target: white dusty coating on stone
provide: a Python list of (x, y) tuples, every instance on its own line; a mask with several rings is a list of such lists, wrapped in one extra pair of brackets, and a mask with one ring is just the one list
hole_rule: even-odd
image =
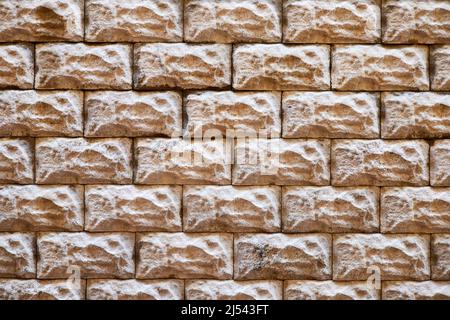
[(430, 180), (432, 186), (450, 186), (450, 140), (439, 140), (435, 141), (430, 150), (431, 158), (430, 170), (431, 174)]
[(403, 282), (399, 281), (387, 281), (383, 283), (382, 296), (383, 300), (450, 300), (450, 282), (438, 281), (423, 281), (425, 282), (407, 281)]
[[(33, 88), (34, 78), (34, 69), (33, 54), (31, 46), (26, 44), (16, 44), (12, 45), (0, 45), (0, 89), (10, 88), (15, 89), (29, 89)], [(1, 9), (1, 4), (0, 5), (0, 11)]]
[(4, 185), (0, 187), (0, 231), (82, 231), (84, 226), (83, 197), (83, 188), (80, 186), (49, 186), (27, 185), (22, 186), (16, 185)]
[(30, 233), (0, 233), (0, 278), (34, 278), (36, 274), (35, 247), (34, 245), (35, 239), (34, 234)]
[(53, 183), (75, 183), (79, 184), (112, 183), (124, 184), (131, 183), (132, 178), (131, 155), (131, 140), (125, 138), (119, 139), (91, 139), (77, 138), (73, 139), (65, 138), (38, 138), (36, 141), (36, 179), (38, 183), (50, 184)]
[(175, 92), (145, 92), (127, 91), (123, 92), (117, 91), (96, 91), (86, 93), (85, 107), (86, 113), (85, 136), (92, 137), (113, 137), (158, 136), (177, 137), (181, 136), (182, 126), (182, 98), (180, 94)]
[(33, 148), (31, 139), (12, 139), (4, 138), (0, 140), (0, 183), (17, 183), (22, 184), (33, 183), (33, 156), (32, 154)]
[(283, 210), (283, 232), (325, 232), (329, 233), (348, 232), (376, 232), (379, 230), (378, 205), (378, 189), (373, 187), (365, 188), (361, 187), (355, 188), (313, 187), (284, 187), (282, 204)]
[(367, 280), (371, 274), (371, 268), (379, 268), (380, 272), (381, 280), (427, 280), (430, 276), (430, 253), (429, 251), (430, 239), (429, 235), (405, 235), (361, 234), (351, 234), (347, 235), (338, 235), (333, 238), (333, 280)]
[(380, 22), (380, 7), (377, 0), (362, 0), (352, 1), (330, 0), (289, 0), (284, 2), (284, 41), (294, 43), (373, 43), (379, 41), (381, 29)]
[(279, 187), (247, 187), (225, 186), (185, 186), (183, 192), (183, 205), (184, 230), (188, 232), (274, 232), (280, 231), (281, 218), (280, 195), (281, 191)]
[(129, 0), (125, 1), (121, 0), (86, 0), (86, 41), (101, 42), (181, 42), (183, 37), (182, 18), (182, 0)]
[(192, 136), (199, 131), (204, 133), (208, 130), (217, 130), (223, 136), (231, 134), (226, 132), (232, 130), (246, 132), (253, 134), (266, 134), (268, 138), (279, 138), (281, 131), (281, 121), (280, 114), (281, 94), (277, 92), (240, 92), (226, 91), (222, 92), (212, 91), (206, 91), (204, 92), (197, 92), (187, 95), (184, 101), (186, 116), (186, 131)]
[(136, 89), (171, 88), (189, 89), (222, 88), (228, 87), (231, 82), (231, 46), (223, 44), (200, 45), (180, 43), (173, 44), (167, 43), (159, 43), (155, 44), (146, 44), (136, 45), (134, 51), (134, 64), (135, 68), (134, 77), (134, 84)]
[(81, 233), (40, 233), (37, 240), (37, 244), (39, 255), (37, 266), (37, 272), (38, 278), (44, 279), (61, 278), (68, 278), (70, 274), (68, 270), (68, 266), (76, 266), (80, 267), (80, 274), (81, 278), (131, 278), (134, 276), (135, 264), (133, 259), (134, 255), (135, 236), (131, 233), (123, 233), (119, 234), (109, 233)]
[(283, 94), (282, 104), (283, 114), (283, 138), (377, 138), (379, 135), (379, 104), (378, 94), (366, 93), (355, 93), (333, 92), (287, 92)]
[(281, 44), (256, 44), (254, 45), (238, 45), (233, 48), (233, 88), (237, 90), (327, 90), (330, 86), (329, 61), (330, 47), (326, 45), (301, 45), (289, 46)]
[(382, 93), (382, 100), (383, 116), (381, 120), (382, 126), (382, 137), (386, 139), (427, 138), (437, 138), (450, 137), (450, 94), (444, 93), (422, 92), (418, 93), (412, 92), (404, 92), (400, 93)]
[(136, 272), (136, 279), (154, 278), (209, 279), (231, 279), (233, 274), (233, 260), (232, 251), (233, 235), (222, 233), (209, 234), (203, 233), (194, 234), (184, 233), (150, 233), (146, 234), (140, 234), (137, 239), (138, 261)]
[(429, 89), (428, 69), (428, 48), (425, 46), (418, 46), (394, 47), (378, 45), (337, 45), (333, 47), (332, 56), (332, 88), (338, 90), (367, 91), (418, 90), (425, 91)]
[(432, 280), (445, 280), (450, 281), (450, 234), (433, 234), (431, 240), (431, 260)]
[(384, 0), (382, 9), (383, 15), (383, 42), (388, 43), (398, 43), (402, 44), (409, 43), (421, 43), (425, 44), (442, 43), (450, 43), (450, 2), (440, 0), (412, 1)]
[(381, 199), (381, 209), (380, 213), (381, 221), (381, 232), (386, 233), (442, 233), (446, 232), (450, 233), (450, 188), (432, 188), (428, 187), (418, 188), (382, 188)]
[(228, 43), (237, 42), (241, 43), (258, 42), (280, 42), (282, 37), (281, 26), (281, 0), (229, 0), (225, 1), (219, 0), (187, 0), (185, 3), (185, 41), (192, 42), (211, 42)]
[(428, 161), (429, 146), (424, 140), (398, 140), (394, 141), (378, 140), (337, 140), (332, 143), (331, 173), (333, 185), (342, 186), (374, 185), (377, 186), (396, 186), (401, 185), (420, 186), (427, 185), (429, 180)]
[(306, 280), (302, 281), (290, 280), (285, 283), (284, 299), (289, 300), (380, 300), (380, 292), (369, 285), (366, 281), (361, 282), (353, 281), (346, 282), (324, 281), (310, 281)]
[(93, 232), (104, 231), (127, 231), (131, 232), (146, 231), (181, 231), (181, 186), (142, 186), (128, 185), (124, 186), (112, 185), (107, 186), (97, 185), (95, 186), (86, 186), (85, 192), (86, 214), (86, 230)]
[(226, 281), (208, 280), (195, 280), (186, 282), (186, 299), (189, 300), (282, 300), (282, 294), (283, 286), (281, 281), (234, 281), (230, 280)]
[(22, 41), (26, 42), (53, 41), (82, 41), (84, 28), (83, 23), (83, 0), (8, 0), (0, 2), (0, 19), (2, 22), (0, 25), (0, 41), (9, 42), (18, 42)]
[(139, 280), (131, 279), (129, 280), (88, 280), (87, 287), (87, 299), (90, 300), (182, 300), (184, 295), (183, 289), (184, 287), (183, 280)]
[(72, 44), (59, 43), (55, 44), (36, 44), (36, 88), (41, 89), (83, 89), (87, 90), (96, 89), (113, 89), (120, 90), (131, 89), (132, 82), (131, 53), (131, 46), (123, 44), (93, 45), (89, 45), (82, 43)]
[(225, 142), (221, 140), (214, 140), (194, 141), (183, 139), (168, 139), (159, 138), (155, 139), (137, 139), (135, 142), (135, 159), (137, 163), (135, 175), (135, 183), (142, 184), (229, 184), (231, 180), (231, 166), (227, 160), (228, 156), (227, 148)]
[(274, 139), (270, 140), (254, 139), (245, 140), (239, 138), (236, 145), (236, 161), (233, 167), (233, 184), (240, 185), (267, 185), (271, 184), (282, 185), (325, 185), (329, 184), (329, 178), (330, 140)]
[(234, 278), (241, 280), (272, 279), (307, 279), (326, 280), (331, 278), (331, 235), (327, 234), (290, 235), (286, 234), (277, 233), (275, 234), (247, 234), (235, 235), (234, 242)]
[(450, 44), (445, 46), (437, 46), (433, 47), (430, 51), (431, 56), (430, 61), (432, 61), (431, 68), (431, 86), (432, 90), (439, 91), (450, 91)]
[(85, 281), (81, 280), (80, 287), (73, 286), (69, 286), (67, 279), (59, 280), (38, 280), (32, 279), (28, 280), (8, 279), (0, 279), (0, 300), (81, 300), (85, 298)]
[(83, 123), (82, 119), (83, 105), (83, 96), (82, 92), (76, 91), (62, 91), (58, 92), (52, 91), (15, 90), (13, 91), (0, 91), (0, 135), (7, 136), (82, 136), (83, 132)]

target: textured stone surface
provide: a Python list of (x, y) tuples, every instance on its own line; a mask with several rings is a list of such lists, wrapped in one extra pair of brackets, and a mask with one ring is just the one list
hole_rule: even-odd
[(137, 240), (138, 259), (136, 273), (136, 278), (187, 278), (206, 279), (210, 278), (217, 279), (231, 279), (233, 274), (232, 253), (233, 234), (199, 234), (177, 233), (150, 233), (140, 235)]
[(330, 140), (324, 140), (275, 139), (270, 140), (252, 139), (246, 142), (242, 139), (238, 139), (236, 146), (236, 161), (233, 167), (233, 184), (242, 185), (265, 185), (269, 184), (284, 185), (325, 185), (329, 183), (329, 177)]
[(182, 21), (182, 1), (178, 0), (154, 0), (150, 1), (136, 0), (85, 0), (86, 4), (86, 41), (103, 42), (173, 42), (182, 41), (183, 34)]
[(126, 184), (131, 182), (132, 172), (131, 163), (131, 141), (128, 139), (89, 139), (77, 138), (73, 139), (63, 138), (40, 138), (36, 140), (36, 179), (38, 183), (52, 184), (53, 183), (77, 183), (81, 184), (112, 183)]
[(256, 42), (281, 42), (281, 0), (230, 0), (226, 1), (216, 0), (187, 0), (185, 3), (185, 40), (188, 42), (211, 42), (228, 43), (237, 42), (241, 43)]
[(389, 139), (422, 138), (435, 138), (450, 137), (450, 94), (441, 93), (425, 92), (416, 93), (412, 92), (404, 92), (400, 93), (382, 93), (382, 107), (383, 109), (381, 122), (382, 124), (382, 137)]
[(436, 234), (432, 235), (431, 246), (431, 260), (432, 280), (450, 280), (450, 234)]
[(419, 90), (429, 90), (428, 67), (428, 48), (425, 46), (406, 46), (402, 47), (375, 45), (338, 45), (334, 47), (332, 54), (332, 88), (339, 90), (364, 91)]
[(211, 87), (218, 88), (224, 88), (230, 86), (231, 76), (231, 46), (219, 44), (207, 45), (195, 45), (182, 43), (172, 44), (157, 43), (159, 44), (148, 44), (136, 45), (134, 51), (134, 64), (135, 68), (134, 77), (134, 84), (136, 89), (169, 88), (192, 89), (202, 89)]
[(437, 46), (433, 47), (430, 51), (431, 59), (430, 57), (431, 65), (431, 86), (432, 90), (439, 91), (450, 91), (450, 44), (445, 46)]
[(36, 274), (36, 263), (35, 259), (34, 236), (32, 233), (0, 233), (0, 278), (34, 278)]
[(182, 119), (182, 98), (180, 94), (175, 92), (142, 92), (128, 91), (124, 92), (112, 91), (95, 91), (86, 94), (86, 122), (85, 135), (91, 137), (156, 136), (165, 136), (169, 137), (181, 136)]
[(331, 236), (327, 234), (294, 235), (278, 234), (242, 234), (240, 235), (235, 235), (234, 244), (234, 278), (247, 280), (256, 279), (310, 279), (325, 280), (331, 278)]
[(293, 92), (289, 93), (284, 93), (282, 102), (283, 110), (283, 138), (377, 138), (379, 134), (379, 108), (378, 95), (369, 93), (319, 92)]
[(236, 281), (198, 280), (196, 281), (187, 281), (186, 286), (186, 299), (189, 300), (281, 300), (283, 286), (281, 281)]
[(409, 1), (385, 0), (383, 3), (383, 42), (388, 43), (424, 43), (428, 44), (437, 43), (450, 43), (450, 3), (441, 0), (421, 1)]
[(0, 41), (12, 42), (17, 41), (82, 41), (84, 28), (83, 23), (83, 0), (78, 0), (8, 0), (0, 2), (0, 19), (2, 23), (0, 26)]
[(373, 187), (367, 188), (305, 187), (284, 187), (282, 204), (283, 210), (283, 232), (330, 232), (334, 233), (341, 232), (374, 232), (378, 231), (379, 222), (378, 213), (378, 189)]
[(87, 90), (96, 89), (113, 89), (120, 90), (131, 89), (132, 78), (131, 69), (131, 51), (130, 46), (122, 44), (98, 45), (89, 45), (81, 43), (73, 44), (57, 43), (59, 44), (40, 44), (36, 45), (36, 88), (41, 89), (83, 89)]
[(182, 280), (133, 280), (88, 280), (87, 287), (87, 299), (90, 300), (179, 300), (183, 299), (184, 293), (183, 291), (184, 285)]
[(387, 300), (450, 300), (450, 282), (436, 281), (426, 281), (422, 282), (408, 281), (403, 282), (399, 281), (387, 281), (383, 283), (382, 299)]
[(184, 230), (190, 232), (275, 232), (280, 230), (281, 219), (280, 214), (281, 210), (280, 203), (280, 187), (246, 187), (224, 186), (186, 186), (183, 191), (183, 206)]
[(0, 183), (14, 183), (25, 184), (33, 182), (33, 141), (29, 139), (10, 139), (4, 138), (0, 140)]
[(122, 186), (112, 185), (106, 186), (98, 185), (96, 186), (87, 186), (85, 195), (86, 211), (86, 230), (91, 231), (128, 231), (132, 232), (143, 231), (181, 231), (181, 219), (180, 215), (181, 207), (181, 186), (136, 186), (132, 185)]
[(281, 44), (276, 44), (266, 45), (262, 44), (256, 45), (244, 45), (235, 46), (233, 52), (233, 88), (237, 90), (324, 90), (329, 89), (330, 82), (329, 65), (330, 64), (329, 57), (330, 47), (325, 45), (288, 46)]
[(429, 146), (424, 140), (413, 140), (409, 141), (405, 140), (394, 141), (378, 140), (335, 140), (332, 145), (331, 172), (333, 185), (351, 186), (366, 185), (386, 186), (405, 185), (419, 186), (428, 184), (429, 177), (428, 166), (428, 156)]
[(4, 185), (0, 187), (0, 231), (50, 231), (55, 230), (79, 231), (83, 230), (84, 223), (83, 200), (83, 188), (80, 186), (49, 186), (27, 185), (23, 186), (15, 185)]
[(380, 37), (380, 7), (377, 0), (348, 1), (336, 0), (289, 0), (284, 2), (284, 42), (311, 43), (373, 43), (378, 41)]
[(0, 279), (0, 300), (80, 300), (85, 298), (85, 281), (82, 280), (78, 288), (74, 286), (73, 287), (69, 286), (66, 279), (62, 280), (34, 280)]
[(229, 184), (231, 173), (231, 166), (227, 163), (225, 154), (226, 150), (226, 146), (224, 142), (218, 140), (212, 141), (197, 141), (193, 142), (185, 139), (138, 139), (135, 143), (136, 149), (135, 154), (135, 158), (137, 162), (135, 177), (135, 182), (142, 184)]
[[(15, 44), (13, 45), (0, 45), (0, 89), (8, 88), (27, 89), (31, 89), (33, 86), (34, 77), (33, 54), (32, 47), (26, 44)], [(0, 11), (1, 9), (1, 4), (0, 5)]]
[(348, 235), (338, 235), (333, 238), (333, 280), (367, 280), (373, 273), (373, 268), (379, 268), (380, 272), (381, 280), (425, 280), (429, 279), (430, 273), (429, 260), (430, 256), (429, 247), (430, 238), (426, 235), (413, 235), (352, 234)]
[(381, 195), (381, 209), (380, 213), (381, 221), (381, 231), (384, 233), (429, 233), (450, 232), (450, 188), (435, 188), (426, 187), (422, 188), (383, 188)]
[(185, 100), (185, 113), (186, 129), (191, 136), (198, 132), (202, 132), (206, 133), (206, 130), (218, 130), (223, 136), (228, 135), (226, 130), (240, 130), (257, 134), (264, 131), (268, 137), (279, 138), (281, 130), (280, 108), (281, 94), (276, 92), (237, 92), (227, 91), (223, 92), (211, 91), (205, 92), (198, 92), (188, 95)]
[(68, 278), (70, 274), (69, 266), (80, 267), (80, 277), (85, 278), (133, 278), (135, 266), (133, 258), (134, 254), (134, 250), (135, 238), (134, 234), (126, 233), (117, 234), (109, 233), (92, 234), (79, 232), (81, 233), (40, 233), (37, 241), (37, 245), (39, 256), (37, 267), (38, 278)]
[(436, 140), (430, 150), (430, 181), (432, 186), (450, 186), (450, 140)]
[(320, 281), (309, 281), (305, 280), (301, 281), (290, 280), (285, 282), (284, 299), (289, 300), (376, 300), (380, 299), (380, 295), (379, 291), (369, 286), (367, 282), (358, 282), (354, 281), (346, 282)]

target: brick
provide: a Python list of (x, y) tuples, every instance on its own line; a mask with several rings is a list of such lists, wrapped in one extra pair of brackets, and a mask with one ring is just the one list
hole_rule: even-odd
[(280, 231), (281, 218), (280, 195), (281, 191), (279, 187), (246, 187), (224, 186), (185, 186), (183, 192), (183, 208), (184, 230), (190, 232), (273, 232)]
[(372, 273), (373, 268), (379, 268), (380, 272), (381, 280), (425, 280), (429, 279), (430, 273), (429, 260), (430, 256), (429, 247), (430, 238), (426, 235), (394, 235), (372, 234), (351, 234), (335, 236), (333, 240), (333, 280), (367, 280)]
[(0, 188), (0, 231), (79, 231), (83, 230), (84, 221), (83, 202), (83, 187), (79, 186), (49, 186), (27, 185), (22, 186), (16, 185), (2, 185)]
[(101, 42), (175, 42), (182, 41), (183, 36), (182, 17), (182, 1), (178, 0), (156, 0), (148, 1), (138, 0), (125, 2), (121, 0), (85, 0), (86, 4), (86, 41)]
[(365, 93), (355, 93), (333, 92), (292, 92), (284, 93), (282, 101), (283, 119), (283, 138), (378, 138), (379, 134), (379, 100), (377, 94)]
[(425, 281), (421, 282), (411, 281), (387, 281), (383, 283), (383, 290), (382, 294), (383, 300), (450, 300), (450, 282), (438, 281)]
[(378, 189), (373, 187), (367, 188), (304, 187), (284, 187), (282, 192), (283, 196), (282, 204), (283, 210), (283, 232), (326, 232), (330, 233), (345, 232), (375, 232), (379, 230), (378, 205)]
[(232, 248), (233, 236), (230, 234), (202, 234), (174, 233), (151, 233), (138, 235), (137, 242), (138, 257), (137, 262), (136, 277), (140, 279), (151, 278), (175, 278), (226, 279), (231, 279), (233, 274), (232, 255)]
[(191, 93), (185, 98), (186, 126), (186, 131), (192, 136), (198, 132), (202, 132), (205, 134), (207, 130), (215, 130), (219, 132), (224, 136), (232, 130), (254, 133), (264, 132), (268, 137), (275, 138), (279, 138), (281, 131), (281, 121), (280, 114), (281, 94), (276, 92), (237, 92), (227, 91), (223, 92), (211, 91)]
[(449, 171), (450, 163), (450, 140), (439, 140), (434, 142), (430, 149), (430, 180), (432, 186), (450, 186), (450, 169)]
[(124, 186), (112, 185), (106, 186), (100, 185), (86, 186), (86, 230), (91, 231), (127, 231), (131, 232), (146, 231), (181, 231), (181, 186), (140, 186), (128, 185)]
[(284, 37), (284, 42), (297, 43), (373, 43), (379, 41), (381, 29), (380, 22), (380, 8), (378, 0), (361, 0), (357, 1), (345, 0), (289, 0), (284, 2), (284, 27), (283, 31)]
[(389, 91), (402, 90), (425, 91), (429, 89), (428, 68), (428, 48), (425, 46), (393, 46), (371, 45), (336, 45), (332, 52), (332, 88), (338, 90), (361, 91)]
[(34, 72), (33, 51), (31, 46), (26, 44), (14, 44), (12, 45), (0, 45), (0, 89), (10, 88), (13, 89), (32, 89), (34, 80)]
[(33, 182), (33, 141), (29, 139), (12, 139), (4, 138), (0, 140), (0, 183), (12, 183), (25, 184)]
[(135, 182), (139, 184), (229, 184), (231, 177), (231, 165), (226, 162), (226, 146), (224, 142), (218, 140), (192, 141), (184, 139), (159, 139), (138, 139), (135, 143), (135, 158), (137, 162), (135, 177)]
[(35, 278), (36, 273), (35, 248), (34, 250), (35, 236), (31, 233), (0, 233), (0, 278)]
[(380, 292), (367, 284), (369, 283), (363, 281), (359, 282), (355, 281), (344, 282), (300, 280), (290, 280), (285, 282), (284, 297), (287, 300), (380, 300)]
[(36, 88), (41, 89), (82, 89), (86, 90), (105, 89), (109, 89), (122, 90), (131, 89), (132, 80), (131, 61), (131, 53), (130, 46), (121, 44), (101, 45), (88, 45), (83, 43), (71, 44), (60, 43), (56, 44), (36, 44)]
[(87, 299), (90, 300), (179, 300), (183, 299), (184, 293), (183, 291), (184, 285), (182, 280), (139, 280), (132, 279), (128, 280), (88, 280), (87, 287)]
[(147, 44), (135, 45), (134, 54), (134, 64), (135, 68), (134, 77), (134, 84), (136, 89), (162, 89), (171, 88), (188, 89), (225, 88), (230, 86), (231, 82), (231, 46), (219, 44), (205, 45), (197, 45), (181, 43), (174, 44), (166, 43), (161, 43), (157, 44)]
[(323, 280), (330, 279), (331, 275), (331, 236), (326, 234), (290, 235), (277, 233), (279, 234), (244, 234), (236, 235), (234, 241), (234, 278), (239, 280), (266, 279), (312, 279)]
[(382, 125), (381, 133), (383, 138), (388, 139), (441, 138), (446, 137), (450, 137), (450, 95), (442, 93), (424, 92), (417, 93), (413, 92), (404, 92), (400, 93), (382, 93), (382, 117), (381, 121)]
[(106, 233), (92, 234), (80, 232), (76, 233), (42, 233), (38, 235), (37, 244), (39, 259), (37, 265), (37, 270), (38, 278), (44, 279), (61, 278), (66, 278), (70, 275), (68, 267), (80, 267), (80, 274), (81, 278), (132, 278), (134, 275), (134, 234), (126, 233)]
[(281, 41), (281, 0), (262, 0), (258, 1), (248, 0), (210, 1), (212, 0), (189, 0), (185, 2), (185, 40), (188, 42), (208, 42), (231, 43), (236, 42), (240, 43), (261, 42), (265, 42), (272, 43)]
[(186, 282), (186, 299), (189, 300), (282, 300), (282, 288), (283, 286), (281, 281), (234, 281), (230, 280), (226, 281), (208, 280), (195, 280)]
[(381, 199), (381, 231), (384, 233), (429, 233), (450, 232), (450, 221), (449, 217), (450, 207), (450, 188), (435, 188), (426, 187), (422, 188), (382, 188)]
[(325, 185), (329, 184), (329, 160), (330, 140), (274, 139), (270, 140), (256, 139), (249, 139), (249, 141), (244, 141), (244, 139), (238, 139), (236, 146), (236, 162), (233, 168), (233, 184), (240, 185), (266, 185), (270, 184), (283, 185)]
[(450, 234), (433, 234), (431, 240), (431, 267), (432, 273), (431, 278), (434, 280), (450, 280)]
[(423, 43), (427, 44), (440, 43), (450, 43), (450, 36), (448, 22), (450, 18), (450, 4), (445, 1), (436, 0), (426, 1), (408, 1), (388, 0), (383, 2), (383, 42), (388, 43)]
[(85, 136), (92, 137), (114, 137), (163, 136), (172, 137), (181, 136), (182, 124), (182, 98), (180, 94), (175, 92), (144, 92), (128, 91), (124, 92), (114, 91), (98, 91), (87, 93), (85, 106), (86, 110), (86, 121)]
[(29, 42), (52, 41), (82, 41), (84, 29), (83, 22), (83, 0), (57, 0), (53, 1), (43, 0), (8, 0), (2, 2), (0, 6), (0, 17), (2, 17), (2, 23), (0, 26), (0, 42)]
[(132, 176), (131, 159), (131, 141), (128, 139), (89, 139), (77, 138), (73, 139), (65, 138), (40, 138), (36, 140), (36, 177), (37, 183), (44, 184), (76, 183), (77, 184), (113, 183), (124, 184), (131, 183)]
[(408, 186), (420, 186), (427, 185), (429, 180), (428, 163), (428, 156), (429, 146), (424, 140), (414, 140), (410, 141), (406, 140), (389, 141), (383, 140), (337, 140), (333, 141), (331, 155), (331, 166), (332, 184), (338, 186), (355, 186), (360, 185), (393, 186), (403, 185)]
[(27, 280), (9, 279), (0, 279), (0, 300), (80, 300), (84, 299), (85, 293), (85, 281), (81, 280), (80, 286), (77, 288), (76, 286), (70, 287), (66, 279), (60, 280), (39, 280), (31, 279)]
[(431, 72), (431, 86), (432, 90), (439, 91), (450, 91), (450, 44), (445, 46), (435, 46), (430, 50)]

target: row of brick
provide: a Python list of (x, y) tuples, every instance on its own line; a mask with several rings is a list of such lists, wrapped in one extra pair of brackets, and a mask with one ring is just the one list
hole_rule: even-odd
[(101, 89), (124, 90), (150, 90), (174, 88), (183, 89), (203, 89), (207, 88), (245, 90), (317, 90), (390, 91), (401, 90), (424, 91), (431, 89), (437, 91), (450, 91), (450, 45), (434, 46), (430, 49), (426, 46), (339, 45), (300, 45), (264, 44), (244, 45), (208, 44), (163, 43), (130, 45), (124, 44), (101, 45), (56, 43), (52, 44), (36, 44), (34, 58), (33, 45), (19, 44), (0, 45), (0, 69), (0, 88), (39, 89), (79, 89), (92, 90)]
[(0, 41), (76, 41), (109, 42), (182, 42), (213, 42), (224, 43), (243, 42), (332, 43), (374, 43), (382, 41), (386, 43), (450, 43), (447, 20), (450, 15), (450, 5), (447, 1), (435, 0), (424, 1), (416, 0), (401, 1), (393, 0), (362, 0), (357, 1), (345, 0), (262, 0), (258, 1), (242, 0), (213, 1), (209, 0), (153, 0), (126, 2), (119, 0), (61, 0), (54, 3), (43, 0), (24, 1), (20, 0), (8, 0), (0, 6), (0, 16), (3, 22), (0, 28)]

